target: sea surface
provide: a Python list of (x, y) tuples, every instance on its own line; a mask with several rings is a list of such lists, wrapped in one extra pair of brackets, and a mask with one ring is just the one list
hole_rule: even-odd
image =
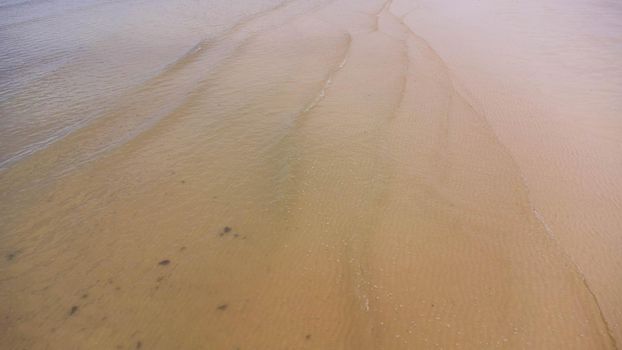
[(14, 349), (618, 349), (622, 343), (622, 2), (602, 0), (242, 0), (0, 0), (0, 348)]

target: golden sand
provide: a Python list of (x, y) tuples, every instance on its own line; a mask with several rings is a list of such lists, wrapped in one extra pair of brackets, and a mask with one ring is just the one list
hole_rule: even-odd
[[(255, 14), (197, 47), (160, 74), (124, 96), (100, 118), (0, 172), (0, 248), (5, 255), (0, 264), (0, 341), (6, 349), (614, 349), (622, 340), (622, 190), (621, 133), (618, 104), (606, 99), (591, 107), (601, 118), (583, 118), (585, 110), (554, 94), (556, 88), (521, 80), (529, 64), (505, 67), (479, 48), (486, 39), (485, 22), (451, 21), (436, 7), (451, 6), (424, 2), (339, 0), (311, 2), (290, 1)], [(489, 40), (502, 50), (514, 43)], [(534, 85), (552, 93), (534, 93)], [(464, 42), (471, 34), (481, 41)]]

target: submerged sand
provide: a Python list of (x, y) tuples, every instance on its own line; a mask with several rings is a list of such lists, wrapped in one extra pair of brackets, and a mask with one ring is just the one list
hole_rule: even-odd
[[(382, 1), (337, 0), (333, 1), (288, 1), (257, 12), (191, 49), (159, 74), (120, 97), (97, 119), (29, 156), (12, 162), (0, 172), (0, 251), (0, 340), (7, 348), (52, 349), (497, 349), (615, 349), (622, 341), (622, 163), (621, 85), (619, 33), (605, 46), (570, 19), (584, 12), (586, 5), (550, 1), (516, 5), (512, 2)], [(562, 49), (567, 64), (547, 56)]]

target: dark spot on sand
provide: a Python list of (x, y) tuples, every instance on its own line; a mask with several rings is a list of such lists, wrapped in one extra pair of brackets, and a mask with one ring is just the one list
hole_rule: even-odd
[(121, 289), (121, 288), (117, 286), (115, 289), (115, 290), (120, 291)]
[(158, 263), (158, 265), (165, 266), (170, 264), (170, 260), (166, 259), (161, 261)]
[(88, 294), (84, 294), (80, 297), (83, 299), (86, 299), (88, 296)]
[(233, 235), (235, 239), (236, 238), (239, 237), (239, 233), (238, 235), (237, 233)]
[(226, 226), (226, 228), (225, 226), (221, 232), (220, 232), (219, 236), (221, 236), (221, 237), (228, 233), (232, 231), (232, 228), (228, 226)]
[(139, 340), (136, 344), (135, 348), (138, 349), (140, 349), (142, 346), (142, 342), (140, 341)]
[(224, 304), (220, 305), (216, 308), (219, 310), (223, 311), (227, 309), (228, 308), (228, 304)]
[(435, 305), (433, 304), (430, 305), (433, 307), (435, 307)]
[(182, 248), (181, 246), (179, 250), (181, 251), (185, 251), (187, 248), (184, 246), (182, 246)]
[(163, 281), (165, 277), (163, 276), (161, 276), (157, 278), (157, 282), (159, 282)]
[(307, 334), (305, 337), (306, 340), (310, 340), (311, 338), (311, 334)]
[(17, 253), (11, 253), (7, 254), (6, 258), (8, 261), (12, 261), (15, 258), (16, 254)]
[(183, 184), (184, 184), (187, 182), (184, 180), (179, 181)]
[(69, 312), (69, 314), (70, 316), (75, 314), (78, 311), (79, 307), (75, 305), (73, 306), (72, 306)]

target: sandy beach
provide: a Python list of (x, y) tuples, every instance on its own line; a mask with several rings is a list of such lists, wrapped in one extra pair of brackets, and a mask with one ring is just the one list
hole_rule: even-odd
[(0, 150), (0, 349), (619, 349), (622, 345), (622, 6), (614, 1), (374, 0), (134, 1), (0, 0)]

